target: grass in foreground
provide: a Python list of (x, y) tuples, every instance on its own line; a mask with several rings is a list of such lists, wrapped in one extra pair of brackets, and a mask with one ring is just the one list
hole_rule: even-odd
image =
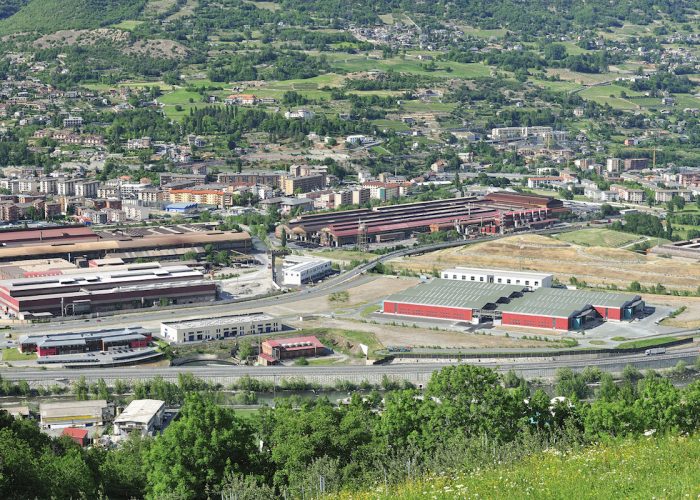
[(697, 498), (700, 493), (700, 475), (697, 470), (700, 459), (700, 436), (680, 438), (674, 437), (632, 439), (616, 443), (595, 445), (580, 451), (562, 454), (556, 451), (537, 453), (513, 464), (479, 469), (470, 473), (446, 474), (400, 485), (387, 491), (379, 490), (357, 494), (348, 492), (340, 498), (367, 499), (460, 498), (518, 499), (526, 497), (542, 499), (637, 498)]

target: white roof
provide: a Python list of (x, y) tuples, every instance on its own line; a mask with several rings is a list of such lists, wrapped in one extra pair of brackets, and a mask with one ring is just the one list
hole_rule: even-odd
[(115, 424), (134, 422), (147, 424), (165, 404), (165, 402), (160, 400), (144, 399), (132, 401), (114, 421)]
[(221, 326), (259, 321), (271, 320), (275, 318), (265, 313), (252, 313), (249, 314), (226, 316), (210, 318), (203, 318), (191, 319), (178, 322), (163, 322), (164, 325), (174, 328), (198, 328), (210, 326)]

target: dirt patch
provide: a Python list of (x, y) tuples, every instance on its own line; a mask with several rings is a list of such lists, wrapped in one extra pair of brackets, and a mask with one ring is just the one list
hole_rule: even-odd
[(70, 45), (90, 46), (106, 41), (117, 44), (127, 44), (130, 40), (131, 36), (128, 32), (115, 29), (101, 28), (92, 30), (63, 30), (42, 36), (33, 42), (34, 47), (42, 49)]
[(125, 53), (141, 55), (154, 58), (177, 59), (184, 58), (188, 53), (187, 47), (175, 41), (163, 39), (155, 39), (153, 40), (140, 40), (129, 46), (124, 49)]
[(681, 328), (700, 328), (700, 297), (661, 296), (659, 295), (643, 295), (644, 300), (650, 304), (656, 304), (670, 307), (675, 310), (685, 306), (686, 310), (675, 317), (663, 321), (663, 326), (671, 326)]
[(384, 346), (410, 346), (417, 347), (421, 346), (428, 347), (436, 346), (444, 348), (521, 348), (552, 347), (552, 343), (542, 341), (522, 340), (499, 336), (477, 335), (470, 333), (464, 333), (448, 331), (438, 331), (422, 328), (417, 328), (367, 323), (357, 321), (338, 319), (325, 319), (321, 321), (304, 322), (304, 327), (325, 327), (350, 330), (359, 330), (373, 333), (379, 342)]
[(424, 272), (455, 266), (465, 266), (550, 272), (563, 283), (568, 283), (569, 278), (573, 276), (590, 284), (602, 286), (615, 285), (624, 289), (634, 280), (644, 285), (653, 286), (660, 283), (670, 289), (695, 290), (700, 286), (700, 265), (685, 259), (665, 258), (654, 255), (642, 255), (628, 250), (599, 247), (584, 247), (537, 235), (520, 235), (504, 239), (442, 250), (414, 257), (398, 259), (391, 262), (395, 268)]
[(133, 41), (131, 34), (127, 31), (115, 29), (101, 28), (92, 30), (64, 30), (42, 36), (33, 42), (34, 47), (40, 49), (60, 47), (70, 45), (91, 46), (103, 43), (108, 43), (117, 47), (124, 53), (151, 57), (155, 58), (178, 59), (185, 57), (188, 53), (187, 47), (175, 41), (163, 39), (143, 40)]

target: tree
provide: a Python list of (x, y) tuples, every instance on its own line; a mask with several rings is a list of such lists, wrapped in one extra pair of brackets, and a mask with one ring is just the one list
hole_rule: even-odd
[(561, 368), (557, 370), (555, 377), (555, 390), (557, 395), (571, 398), (584, 399), (588, 396), (590, 392), (583, 375), (575, 372), (569, 368)]
[(285, 229), (283, 228), (282, 228), (280, 236), (281, 244), (282, 248), (286, 248), (287, 246), (287, 234)]
[(81, 400), (88, 400), (88, 386), (86, 382), (85, 376), (81, 376), (73, 385), (73, 393), (76, 397), (76, 399)]
[(426, 390), (426, 396), (438, 398), (442, 403), (434, 407), (427, 426), (432, 430), (432, 434), (437, 434), (439, 429), (452, 426), (460, 428), (470, 434), (486, 434), (501, 439), (511, 439), (517, 432), (517, 422), (523, 416), (524, 408), (514, 395), (501, 385), (499, 376), (492, 370), (470, 365), (459, 365), (444, 368), (431, 377)]
[(140, 498), (146, 489), (146, 472), (147, 456), (153, 439), (141, 437), (139, 433), (132, 433), (120, 447), (103, 455), (99, 461), (99, 471), (105, 496), (109, 498)]
[(220, 407), (210, 399), (199, 394), (189, 395), (180, 413), (181, 418), (171, 424), (155, 442), (147, 454), (149, 467), (147, 474), (147, 497), (154, 499), (166, 496), (184, 498), (206, 498), (208, 493), (219, 489), (226, 474), (252, 472), (254, 450), (253, 433), (248, 423), (238, 418), (232, 410)]

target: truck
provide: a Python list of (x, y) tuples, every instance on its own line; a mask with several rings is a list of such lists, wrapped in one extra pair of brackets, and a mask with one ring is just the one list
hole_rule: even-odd
[(662, 347), (658, 347), (660, 348), (654, 348), (646, 349), (644, 353), (647, 356), (662, 354), (666, 354), (666, 349)]

